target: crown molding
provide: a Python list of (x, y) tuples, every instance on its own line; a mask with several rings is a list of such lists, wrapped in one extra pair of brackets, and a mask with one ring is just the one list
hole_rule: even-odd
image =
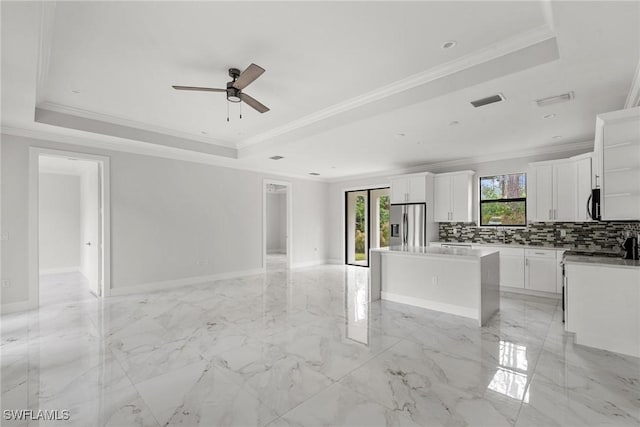
[(166, 135), (229, 148), (237, 148), (234, 143), (224, 140), (205, 137), (177, 130), (149, 124), (120, 117), (110, 115), (96, 112), (76, 107), (69, 106), (48, 101), (43, 101), (36, 108), (79, 117), (138, 129), (162, 134)]
[[(237, 159), (224, 158), (219, 156), (150, 143), (143, 142), (73, 130), (73, 134), (56, 132), (59, 128), (52, 125), (50, 129), (36, 129), (6, 124), (2, 124), (0, 131), (1, 135), (8, 135), (58, 143), (67, 144), (94, 149), (134, 154), (203, 164), (264, 174), (269, 176), (291, 178), (316, 182), (327, 182), (326, 178), (313, 177), (305, 174), (285, 173), (262, 168), (257, 168), (239, 164)], [(71, 131), (63, 127), (67, 133)]]
[(298, 119), (284, 125), (245, 139), (235, 145), (239, 149), (261, 143), (278, 136), (328, 118), (414, 88), (436, 80), (523, 49), (555, 37), (555, 32), (546, 24), (486, 47), (475, 52), (416, 74), (356, 97), (352, 98)]
[(435, 170), (456, 167), (468, 167), (471, 165), (495, 161), (522, 158), (537, 155), (561, 153), (583, 150), (593, 149), (594, 141), (584, 141), (582, 142), (570, 143), (566, 144), (540, 147), (527, 150), (515, 151), (499, 153), (488, 155), (464, 158), (447, 161), (430, 163), (413, 167), (396, 169), (329, 179), (327, 181), (330, 183), (338, 183), (357, 180), (402, 175), (413, 173), (428, 172)]
[(631, 85), (624, 107), (626, 109), (640, 106), (640, 60), (637, 65)]

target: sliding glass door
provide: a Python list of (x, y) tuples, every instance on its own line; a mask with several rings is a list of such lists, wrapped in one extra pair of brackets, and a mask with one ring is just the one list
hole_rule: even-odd
[(345, 264), (368, 267), (369, 249), (389, 246), (389, 222), (390, 188), (377, 188), (345, 192)]

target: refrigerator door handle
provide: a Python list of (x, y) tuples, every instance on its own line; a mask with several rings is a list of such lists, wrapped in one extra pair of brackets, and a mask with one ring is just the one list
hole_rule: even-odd
[(586, 206), (588, 218), (593, 219), (594, 219), (592, 214), (590, 208), (592, 197), (592, 195), (589, 195)]
[(407, 245), (408, 243), (408, 213), (405, 212), (403, 215), (403, 245)]

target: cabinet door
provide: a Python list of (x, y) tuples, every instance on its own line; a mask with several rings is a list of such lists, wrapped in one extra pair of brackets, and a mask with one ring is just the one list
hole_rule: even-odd
[(472, 220), (471, 199), (472, 199), (471, 186), (472, 179), (471, 175), (465, 174), (451, 175), (451, 208), (453, 221), (460, 222), (469, 222)]
[(554, 164), (554, 203), (553, 220), (566, 222), (575, 221), (576, 215), (576, 190), (575, 186), (576, 182), (576, 171), (574, 162)]
[(405, 178), (391, 178), (391, 203), (406, 203), (406, 196), (408, 192), (408, 180)]
[(536, 182), (535, 189), (535, 221), (552, 221), (553, 199), (553, 168), (552, 164), (547, 166), (537, 166), (535, 169), (535, 178)]
[(451, 175), (446, 175), (444, 176), (436, 176), (434, 179), (434, 214), (436, 222), (450, 222), (451, 202)]
[(408, 201), (416, 203), (419, 202), (426, 202), (426, 176), (410, 176), (408, 179), (408, 195), (409, 193)]
[(576, 166), (576, 221), (590, 221), (587, 211), (587, 205), (592, 188), (592, 175), (591, 158), (585, 158), (577, 161)]
[(537, 257), (527, 257), (525, 261), (525, 268), (526, 272), (525, 279), (525, 288), (531, 290), (556, 293), (556, 261), (555, 256), (551, 258)]
[(525, 288), (525, 260), (524, 255), (517, 256), (511, 255), (506, 255), (500, 254), (500, 285), (510, 287), (521, 288)]

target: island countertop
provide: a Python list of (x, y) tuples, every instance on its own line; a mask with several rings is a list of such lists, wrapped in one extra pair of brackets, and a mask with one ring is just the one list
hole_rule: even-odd
[(387, 248), (381, 248), (371, 249), (371, 252), (378, 252), (382, 254), (407, 255), (420, 256), (451, 257), (474, 259), (476, 260), (497, 252), (497, 250), (488, 248), (479, 249), (444, 247), (432, 247), (422, 246), (418, 247), (392, 246)]

